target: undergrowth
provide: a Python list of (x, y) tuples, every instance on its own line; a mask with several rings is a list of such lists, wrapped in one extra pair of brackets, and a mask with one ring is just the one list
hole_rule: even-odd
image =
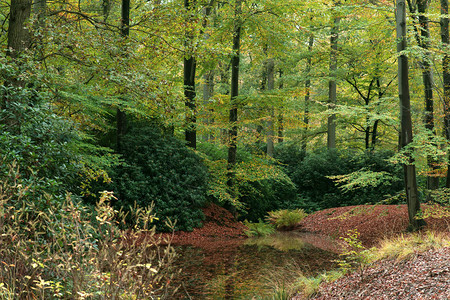
[(261, 236), (266, 236), (271, 234), (275, 232), (275, 229), (273, 225), (269, 224), (266, 223), (261, 220), (258, 221), (260, 222), (253, 223), (246, 220), (245, 219), (244, 224), (244, 225), (249, 229), (244, 232), (248, 237)]
[(11, 167), (8, 174), (1, 179), (0, 191), (0, 299), (152, 299), (156, 297), (169, 297), (168, 283), (173, 275), (171, 264), (175, 254), (168, 240), (169, 246), (160, 246), (161, 241), (156, 234), (152, 223), (154, 219), (151, 209), (135, 209), (133, 213), (137, 226), (132, 230), (125, 232), (118, 227), (124, 222), (124, 214), (113, 209), (108, 203), (114, 196), (108, 192), (103, 192), (98, 203), (94, 209), (82, 206), (76, 197), (69, 194), (62, 199), (47, 195), (43, 198), (33, 199), (30, 192), (31, 187), (24, 185), (17, 168)]
[(450, 247), (450, 236), (446, 233), (430, 231), (405, 234), (385, 239), (381, 242), (379, 247), (368, 249), (362, 246), (358, 238), (358, 232), (352, 229), (344, 239), (349, 247), (342, 254), (343, 259), (338, 261), (340, 268), (312, 277), (307, 277), (302, 275), (298, 276), (297, 281), (288, 289), (297, 291), (289, 295), (288, 300), (295, 294), (301, 295), (303, 299), (308, 299), (317, 293), (321, 284), (325, 282), (332, 282), (342, 277), (349, 272), (356, 271), (360, 272), (363, 279), (364, 275), (364, 270), (374, 263), (381, 260), (386, 259), (406, 260), (412, 258), (415, 254), (424, 252), (431, 249), (437, 249), (443, 247)]
[(287, 230), (292, 228), (299, 224), (307, 215), (303, 209), (295, 209), (291, 210), (285, 209), (284, 210), (270, 211), (266, 219), (269, 223), (274, 225), (278, 230)]

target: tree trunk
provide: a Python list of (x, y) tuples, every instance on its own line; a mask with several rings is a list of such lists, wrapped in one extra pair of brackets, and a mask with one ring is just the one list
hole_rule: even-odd
[[(408, 78), (408, 61), (407, 57), (403, 52), (406, 48), (407, 44), (406, 33), (406, 7), (405, 0), (397, 0), (396, 15), (397, 44), (398, 60), (398, 85), (400, 105), (401, 125), (401, 133), (400, 131), (401, 142), (400, 146), (404, 148), (413, 141), (412, 130), (412, 126), (410, 106), (409, 79)], [(417, 187), (415, 166), (412, 158), (411, 153), (406, 153), (409, 157), (409, 162), (403, 165), (404, 171), (405, 188), (408, 208), (408, 212), (410, 227), (413, 230), (418, 230), (422, 222), (420, 222), (415, 218), (420, 209), (420, 204), (418, 196)]]
[[(270, 105), (269, 112), (270, 110), (270, 115), (268, 123), (267, 144), (267, 154), (269, 157), (273, 157), (274, 153), (274, 121), (275, 117), (274, 113), (274, 109), (273, 105)], [(271, 57), (267, 62), (267, 87), (268, 91), (272, 91), (274, 88), (274, 61)]]
[[(187, 52), (183, 59), (184, 65), (184, 87), (185, 105), (187, 109), (187, 115), (186, 119), (187, 127), (185, 131), (185, 139), (189, 147), (196, 149), (196, 129), (195, 125), (196, 121), (196, 106), (195, 99), (196, 95), (195, 86), (196, 59), (191, 51), (193, 51), (191, 44), (193, 40), (193, 35), (191, 31), (187, 28), (186, 37), (186, 44), (185, 44)], [(195, 0), (185, 0), (184, 4), (187, 14), (189, 14), (193, 8), (192, 9), (192, 5), (195, 4)], [(188, 24), (191, 23), (190, 17), (188, 17)]]
[[(214, 93), (214, 72), (215, 71), (211, 70), (205, 73), (203, 77), (204, 82), (203, 87), (203, 102), (205, 106), (206, 107)], [(210, 133), (208, 127), (204, 136), (204, 141), (211, 141), (214, 137), (214, 136), (211, 131)], [(208, 118), (205, 121), (206, 125), (210, 125), (214, 123), (214, 119)]]
[(240, 56), (240, 38), (242, 22), (241, 19), (241, 12), (242, 0), (236, 0), (235, 5), (234, 25), (233, 36), (233, 46), (232, 44), (233, 56), (231, 62), (231, 67), (232, 71), (231, 78), (231, 107), (229, 113), (229, 122), (231, 127), (229, 130), (228, 155), (227, 166), (228, 174), (227, 172), (228, 178), (227, 183), (230, 194), (234, 199), (237, 195), (235, 188), (235, 178), (234, 169), (236, 162), (237, 138), (237, 129), (238, 131), (237, 122), (238, 118), (237, 103), (237, 98), (239, 94), (239, 78)]
[(370, 149), (370, 140), (371, 128), (369, 124), (370, 118), (368, 117), (366, 117), (366, 127), (364, 131), (365, 131), (365, 149), (368, 150)]
[[(444, 116), (444, 127), (445, 135), (448, 141), (450, 141), (450, 57), (447, 53), (447, 51), (444, 51), (444, 55), (442, 63), (443, 73), (443, 82)], [(441, 27), (441, 40), (443, 45), (445, 49), (450, 46), (449, 21), (448, 14), (448, 0), (441, 0), (441, 14), (445, 16), (440, 19)], [(450, 163), (447, 164), (448, 170), (447, 169), (446, 187), (450, 189)], [(450, 160), (450, 153), (449, 155), (449, 162)]]
[[(7, 48), (6, 55), (10, 56), (18, 65), (22, 64), (18, 58), (23, 54), (23, 52), (31, 46), (31, 36), (27, 26), (28, 26), (27, 22), (31, 16), (32, 0), (11, 0), (9, 19), (9, 25), (7, 35)], [(20, 87), (25, 86), (25, 82), (17, 77), (10, 77), (5, 79), (5, 85)], [(0, 102), (1, 107), (5, 107), (8, 100), (4, 97)]]
[[(278, 117), (278, 143), (282, 143), (283, 141), (284, 124), (283, 111), (283, 107), (281, 107)], [(279, 73), (279, 89), (282, 90), (284, 86), (283, 83), (282, 78), (283, 72), (280, 68)]]
[[(371, 148), (371, 150), (375, 150), (375, 147), (377, 143), (378, 137), (378, 132), (377, 134), (378, 129), (379, 119), (375, 120), (372, 131)], [(381, 99), (383, 95), (383, 93), (381, 90), (381, 84), (379, 76), (378, 78), (377, 76), (376, 80), (378, 95), (378, 99), (380, 103), (381, 101)]]
[(306, 138), (309, 128), (309, 115), (310, 97), (311, 81), (310, 76), (312, 65), (312, 49), (314, 42), (314, 38), (312, 34), (309, 36), (308, 51), (309, 54), (307, 60), (306, 72), (305, 89), (305, 96), (304, 100), (305, 104), (304, 115), (304, 120), (303, 118), (305, 128), (304, 130), (304, 134), (302, 142), (302, 148), (305, 152), (306, 151), (307, 145), (307, 138)]
[[(425, 127), (428, 131), (428, 134), (435, 135), (434, 126), (434, 109), (432, 84), (432, 74), (430, 60), (431, 60), (429, 48), (430, 31), (429, 28), (429, 20), (426, 14), (428, 4), (428, 0), (419, 0), (417, 4), (419, 16), (420, 31), (419, 46), (423, 49), (422, 74), (424, 87), (425, 109)], [(427, 158), (428, 167), (432, 170), (432, 175), (427, 176), (427, 189), (434, 190), (439, 188), (439, 177), (434, 176), (434, 172), (437, 168), (437, 160), (429, 156)]]
[(10, 11), (9, 24), (7, 36), (7, 55), (13, 58), (18, 58), (21, 53), (22, 53), (31, 46), (31, 36), (26, 23), (29, 19), (31, 14), (32, 2), (31, 0), (11, 0)]
[[(116, 150), (121, 153), (122, 147), (122, 138), (126, 131), (127, 125), (127, 117), (124, 111), (119, 107), (117, 108), (116, 117)], [(120, 30), (121, 36), (126, 40), (129, 36), (130, 14), (130, 0), (122, 0), (121, 15), (121, 25)], [(123, 49), (124, 55), (127, 55), (127, 49)]]
[[(331, 30), (330, 41), (331, 48), (330, 51), (330, 75), (331, 79), (329, 82), (329, 90), (328, 109), (332, 111), (334, 110), (337, 102), (336, 80), (337, 60), (338, 41), (338, 37), (340, 18), (338, 17), (334, 17), (333, 25)], [(327, 124), (327, 145), (328, 149), (336, 148), (336, 116), (334, 112), (331, 112), (328, 117)]]
[(102, 0), (102, 7), (103, 21), (106, 23), (110, 13), (111, 9), (111, 0)]

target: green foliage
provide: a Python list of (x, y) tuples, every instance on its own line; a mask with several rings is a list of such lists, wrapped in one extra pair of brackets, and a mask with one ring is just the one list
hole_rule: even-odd
[(359, 239), (359, 232), (355, 229), (347, 231), (347, 237), (341, 238), (346, 242), (347, 250), (339, 254), (345, 258), (337, 262), (344, 274), (352, 270), (356, 269), (362, 274), (369, 264), (369, 263), (373, 261), (373, 253), (374, 249), (367, 249), (364, 247)]
[(244, 225), (249, 229), (245, 231), (245, 233), (248, 237), (261, 236), (266, 236), (271, 234), (275, 232), (275, 227), (271, 224), (266, 223), (261, 220), (257, 222), (253, 223), (246, 220), (244, 220)]
[[(349, 152), (324, 149), (309, 153), (303, 158), (303, 152), (299, 147), (289, 146), (284, 146), (283, 151), (278, 152), (276, 157), (288, 175), (295, 184), (299, 195), (303, 202), (301, 206), (308, 212), (316, 210), (348, 205), (354, 205), (370, 203), (376, 203), (384, 199), (386, 195), (393, 195), (402, 189), (402, 173), (400, 167), (388, 163), (387, 159), (392, 155), (388, 152)], [(287, 149), (300, 160), (291, 160), (285, 153)], [(345, 183), (344, 187), (339, 187), (339, 182)], [(339, 181), (334, 183), (333, 178)]]
[(64, 195), (66, 191), (77, 193), (88, 190), (93, 178), (107, 180), (109, 179), (103, 168), (117, 163), (117, 157), (109, 153), (109, 149), (96, 146), (88, 137), (79, 131), (74, 123), (55, 114), (53, 106), (49, 104), (49, 96), (43, 92), (39, 92), (32, 88), (7, 87), (7, 93), (1, 96), (8, 98), (0, 112), (0, 156), (1, 160), (0, 171), (4, 176), (8, 171), (8, 166), (13, 164), (19, 168), (22, 177), (26, 184), (32, 186), (33, 195), (29, 194), (34, 197), (40, 197), (46, 193), (55, 196)]
[(270, 211), (266, 219), (269, 223), (273, 224), (278, 230), (284, 230), (292, 228), (297, 225), (307, 216), (303, 209), (296, 209), (292, 210), (284, 209), (285, 210)]
[(297, 281), (293, 285), (296, 291), (300, 291), (303, 296), (307, 299), (316, 294), (321, 284), (325, 282), (329, 282), (334, 281), (340, 278), (345, 275), (341, 270), (335, 270), (329, 271), (318, 275), (314, 277), (307, 277), (302, 275), (298, 277)]
[(81, 160), (81, 154), (76, 144), (81, 140), (71, 123), (55, 115), (47, 105), (38, 103), (31, 105), (18, 102), (8, 102), (0, 112), (0, 119), (3, 123), (0, 127), (0, 156), (2, 160), (0, 171), (5, 175), (8, 171), (8, 165), (15, 164), (20, 167), (21, 174), (28, 183), (34, 185), (33, 191), (41, 195), (45, 192), (52, 194), (63, 194), (65, 190), (77, 191), (79, 178), (77, 174), (82, 169)]
[[(118, 224), (123, 222), (124, 214), (113, 209), (109, 204), (113, 193), (104, 192), (95, 209), (82, 206), (79, 200), (70, 195), (60, 201), (56, 201), (48, 194), (45, 199), (30, 199), (25, 196), (33, 187), (24, 185), (17, 168), (10, 168), (8, 174), (2, 176), (0, 192), (0, 283), (0, 299), (94, 299), (99, 297), (129, 299), (141, 299), (167, 295), (167, 283), (171, 276), (171, 263), (174, 258), (174, 250), (170, 246), (160, 247), (161, 239), (154, 235), (152, 221), (154, 217), (150, 210), (138, 210), (133, 212), (133, 216), (141, 226), (134, 227), (134, 231), (126, 233), (119, 229)], [(52, 205), (45, 208), (40, 207), (39, 201), (51, 201)]]
[(268, 211), (280, 209), (291, 209), (299, 207), (300, 204), (294, 184), (279, 166), (275, 165), (265, 157), (255, 154), (238, 147), (237, 158), (237, 163), (235, 172), (237, 185), (238, 199), (233, 199), (227, 194), (226, 177), (226, 160), (227, 150), (225, 146), (220, 146), (208, 143), (203, 143), (198, 146), (199, 151), (203, 152), (207, 159), (209, 168), (213, 178), (210, 185), (210, 195), (217, 201), (224, 203), (230, 202), (241, 211), (240, 218), (249, 220), (255, 222), (259, 219), (264, 218)]
[(296, 192), (295, 187), (290, 180), (281, 178), (282, 179), (270, 179), (246, 182), (242, 182), (239, 187), (240, 195), (240, 201), (244, 204), (246, 209), (241, 218), (245, 218), (254, 221), (264, 217), (269, 211), (288, 208), (295, 208), (300, 206)]
[(191, 231), (202, 224), (204, 218), (201, 208), (205, 205), (208, 179), (207, 169), (200, 158), (180, 141), (172, 137), (164, 137), (157, 128), (143, 127), (133, 129), (123, 137), (123, 164), (109, 171), (112, 182), (107, 188), (114, 191), (117, 196), (118, 200), (114, 202), (115, 207), (127, 210), (135, 205), (145, 207), (154, 202), (154, 213), (160, 220), (155, 222), (159, 230), (166, 230), (170, 229), (164, 224), (167, 219), (176, 220), (176, 229)]
[(446, 206), (450, 206), (450, 189), (448, 188), (443, 188), (439, 189), (430, 191), (430, 197), (432, 201), (432, 202), (440, 204)]

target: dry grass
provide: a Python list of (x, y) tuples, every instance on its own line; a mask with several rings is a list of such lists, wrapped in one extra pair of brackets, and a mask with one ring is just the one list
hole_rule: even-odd
[(380, 242), (380, 246), (375, 251), (375, 260), (388, 259), (393, 259), (402, 260), (411, 258), (414, 254), (424, 252), (431, 249), (436, 249), (450, 246), (450, 237), (448, 233), (429, 231), (421, 232), (405, 234), (401, 234), (395, 237), (385, 239)]

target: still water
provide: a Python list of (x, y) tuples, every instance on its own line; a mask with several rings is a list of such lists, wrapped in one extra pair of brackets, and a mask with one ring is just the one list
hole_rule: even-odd
[(273, 293), (275, 287), (281, 288), (288, 285), (302, 274), (306, 276), (313, 276), (324, 271), (337, 267), (333, 261), (337, 259), (340, 246), (337, 241), (325, 236), (299, 232), (279, 232), (268, 237), (228, 240), (214, 240), (206, 241), (201, 245), (179, 245), (175, 246), (178, 257), (175, 265), (183, 270), (175, 281), (180, 287), (174, 298), (179, 299), (263, 299)]

